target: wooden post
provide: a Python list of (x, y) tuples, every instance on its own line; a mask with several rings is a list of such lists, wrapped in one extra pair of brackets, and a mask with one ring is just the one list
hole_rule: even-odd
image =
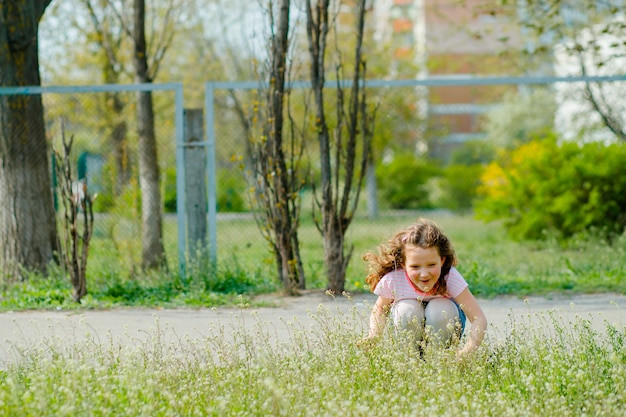
[(203, 113), (202, 109), (184, 109), (185, 173), (185, 185), (187, 237), (187, 246), (190, 258), (194, 259), (198, 250), (206, 250), (207, 240), (207, 218), (206, 171), (206, 148), (204, 144)]

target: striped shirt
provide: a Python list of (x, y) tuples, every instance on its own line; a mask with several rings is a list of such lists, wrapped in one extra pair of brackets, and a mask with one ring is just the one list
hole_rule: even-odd
[[(406, 299), (417, 299), (427, 301), (433, 298), (442, 297), (441, 295), (431, 295), (417, 290), (411, 283), (406, 271), (402, 269), (398, 269), (390, 272), (383, 276), (374, 290), (374, 294), (386, 298), (396, 301)], [(468, 284), (456, 268), (452, 267), (444, 279), (446, 280), (447, 292), (444, 296), (453, 300), (461, 294), (468, 286)]]

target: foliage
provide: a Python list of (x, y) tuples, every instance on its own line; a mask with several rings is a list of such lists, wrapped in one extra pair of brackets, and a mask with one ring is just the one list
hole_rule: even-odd
[(553, 139), (529, 142), (509, 154), (502, 154), (498, 160), (488, 166), (482, 178), (483, 184), (480, 188), (481, 200), (475, 207), (479, 217), (488, 220), (502, 219), (513, 237), (539, 239), (553, 233), (560, 237), (568, 238), (584, 232), (596, 232), (607, 239), (622, 234), (626, 225), (624, 210), (626, 206), (626, 146), (622, 144), (605, 145), (601, 143), (589, 143), (581, 145), (570, 142), (559, 144)]
[(479, 140), (471, 140), (466, 142), (452, 153), (449, 164), (444, 167), (441, 176), (437, 182), (439, 193), (433, 197), (435, 206), (444, 208), (455, 211), (466, 211), (472, 209), (481, 177), (486, 165), (494, 159), (495, 155), (495, 147), (487, 141), (481, 139)]
[(4, 311), (44, 309), (53, 309), (84, 308), (85, 304), (79, 305), (71, 300), (72, 289), (70, 283), (62, 270), (55, 268), (55, 271), (49, 271), (48, 277), (44, 278), (40, 274), (30, 273), (27, 280), (17, 283), (5, 284), (0, 299), (0, 309)]
[(426, 185), (431, 178), (439, 174), (439, 171), (435, 164), (425, 159), (419, 158), (409, 153), (405, 153), (395, 156), (391, 162), (379, 165), (376, 172), (379, 186), (379, 192), (382, 199), (382, 203), (393, 209), (404, 209), (431, 208), (432, 205)]
[[(623, 74), (624, 61), (626, 46), (623, 41), (626, 31), (624, 22), (623, 3), (619, 1), (609, 1), (583, 0), (572, 2), (567, 2), (560, 0), (528, 0), (518, 14), (519, 22), (523, 28), (527, 53), (537, 59), (540, 71), (548, 76), (553, 71), (560, 76), (607, 76)], [(623, 91), (623, 83), (594, 83), (586, 82), (578, 85), (557, 86), (557, 93), (561, 106), (559, 118), (560, 132), (570, 140), (579, 136), (601, 135), (605, 138), (612, 136), (626, 142), (626, 122), (624, 118)]]
[[(347, 238), (355, 244), (355, 256), (347, 271), (346, 288), (352, 292), (370, 291), (364, 286), (365, 265), (359, 257), (367, 251), (372, 251), (395, 232), (421, 216), (432, 218), (441, 225), (454, 242), (460, 261), (458, 268), (470, 284), (472, 290), (478, 297), (539, 295), (554, 293), (624, 292), (623, 260), (626, 256), (626, 233), (609, 244), (590, 235), (582, 235), (565, 243), (550, 239), (542, 241), (513, 241), (498, 221), (484, 224), (467, 215), (453, 215), (435, 212), (406, 212), (387, 214), (373, 220), (357, 216)], [(206, 254), (198, 254), (188, 268), (185, 278), (176, 273), (128, 274), (121, 265), (135, 246), (130, 241), (118, 251), (111, 249), (114, 256), (106, 250), (105, 241), (95, 232), (89, 264), (90, 291), (80, 307), (71, 301), (71, 285), (60, 270), (53, 268), (45, 279), (38, 275), (30, 275), (25, 282), (13, 283), (0, 280), (0, 310), (107, 308), (111, 307), (142, 306), (157, 308), (235, 305), (240, 293), (248, 303), (255, 295), (276, 291), (278, 283), (272, 257), (262, 239), (254, 234), (258, 232), (253, 219), (238, 219), (219, 226), (236, 235), (248, 233), (248, 238), (229, 245), (224, 241), (219, 244), (217, 271), (208, 261)], [(307, 275), (307, 289), (325, 288), (323, 249), (315, 225), (310, 220), (302, 225), (303, 236), (301, 248)]]
[(443, 174), (439, 184), (441, 188), (441, 195), (437, 200), (437, 205), (455, 211), (462, 211), (471, 209), (480, 183), (480, 178), (485, 168), (482, 164), (465, 165), (459, 164), (447, 165), (443, 170)]
[(118, 307), (209, 307), (223, 305), (233, 305), (243, 301), (251, 303), (251, 297), (257, 294), (276, 291), (276, 283), (260, 270), (243, 269), (234, 258), (230, 265), (216, 270), (209, 267), (207, 262), (193, 264), (185, 278), (177, 274), (160, 274), (154, 273), (131, 279), (124, 279), (120, 276), (112, 273), (103, 272), (97, 281), (90, 282), (90, 291), (82, 300), (82, 305), (75, 304), (71, 297), (71, 287), (62, 271), (54, 267), (45, 278), (40, 275), (31, 275), (27, 281), (5, 285), (0, 298), (0, 311), (42, 309), (69, 310), (83, 308), (88, 309)]
[(392, 337), (368, 351), (356, 349), (355, 342), (362, 336), (363, 310), (354, 308), (350, 313), (334, 314), (325, 308), (313, 313), (315, 332), (296, 322), (287, 322), (288, 336), (275, 341), (275, 329), (260, 321), (250, 330), (236, 328), (230, 333), (218, 328), (201, 339), (180, 338), (171, 344), (165, 340), (163, 326), (158, 322), (145, 343), (137, 343), (136, 335), (125, 349), (112, 340), (106, 343), (69, 334), (70, 342), (54, 337), (17, 352), (18, 358), (0, 372), (0, 414), (26, 416), (121, 415), (127, 416), (212, 415), (334, 416), (395, 415), (487, 415), (508, 416), (531, 415), (622, 415), (626, 394), (626, 335), (623, 328), (605, 322), (605, 331), (594, 330), (587, 318), (579, 317), (569, 325), (553, 312), (533, 317), (534, 324), (524, 318), (513, 318), (505, 338), (487, 341), (475, 355), (462, 361), (455, 360), (453, 350), (427, 348), (422, 357), (406, 343)]
[[(366, 92), (370, 98), (370, 103), (377, 103), (382, 109), (384, 105), (384, 111), (377, 112), (376, 124), (372, 139), (373, 159), (377, 159), (386, 152), (400, 152), (413, 150), (419, 137), (419, 132), (423, 130), (426, 122), (419, 110), (419, 103), (424, 102), (426, 93), (422, 89), (390, 88), (368, 88)], [(373, 78), (379, 77), (383, 79), (386, 75), (380, 68), (378, 72), (373, 72), (370, 63), (377, 60), (379, 56), (368, 56), (368, 73)], [(381, 63), (388, 69), (388, 60)]]
[(492, 161), (496, 156), (496, 147), (487, 141), (480, 139), (476, 140), (471, 140), (464, 142), (462, 146), (451, 153), (450, 163), (454, 165), (465, 165), (486, 164)]
[(242, 212), (246, 210), (246, 201), (245, 197), (247, 190), (246, 182), (242, 175), (236, 172), (225, 170), (219, 170), (217, 182), (219, 185), (217, 192), (217, 209), (221, 212)]
[(164, 190), (163, 194), (164, 202), (164, 212), (169, 213), (176, 213), (177, 198), (176, 181), (176, 166), (169, 166), (164, 168), (162, 173), (164, 186), (163, 185)]

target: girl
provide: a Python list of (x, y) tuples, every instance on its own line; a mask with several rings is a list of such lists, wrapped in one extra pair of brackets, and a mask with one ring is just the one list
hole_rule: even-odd
[(476, 299), (470, 291), (467, 283), (455, 267), (457, 260), (452, 244), (440, 229), (432, 222), (420, 218), (416, 223), (392, 237), (386, 246), (380, 246), (380, 254), (368, 253), (362, 258), (369, 263), (370, 272), (366, 280), (373, 292), (378, 298), (371, 312), (369, 334), (363, 341), (369, 342), (381, 335), (385, 326), (386, 316), (390, 313), (394, 324), (397, 330), (409, 332), (418, 341), (424, 340), (427, 334), (431, 335), (428, 340), (436, 340), (445, 344), (451, 343), (453, 336), (460, 337), (464, 329), (466, 316), (472, 324), (467, 344), (456, 354), (463, 356), (476, 350), (481, 343), (487, 328), (487, 320)]

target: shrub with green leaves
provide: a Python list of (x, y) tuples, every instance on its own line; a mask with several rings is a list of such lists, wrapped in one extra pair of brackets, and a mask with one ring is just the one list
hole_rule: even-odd
[(441, 180), (442, 195), (439, 200), (440, 205), (448, 209), (455, 210), (467, 210), (471, 208), (477, 192), (477, 189), (480, 183), (480, 178), (485, 168), (480, 164), (466, 165), (458, 164), (449, 165), (444, 169), (442, 181)]
[(246, 181), (240, 173), (234, 173), (227, 170), (222, 170), (218, 172), (218, 184), (220, 185), (218, 188), (217, 200), (218, 210), (222, 212), (241, 212), (246, 210), (245, 194), (247, 189)]
[(471, 140), (466, 142), (452, 153), (449, 163), (443, 170), (443, 174), (439, 182), (440, 194), (436, 200), (436, 205), (440, 207), (456, 211), (463, 211), (471, 209), (476, 196), (481, 176), (486, 166), (495, 158), (496, 154), (494, 146), (490, 143), (482, 139), (477, 140)]
[(559, 143), (552, 138), (533, 141), (516, 149), (510, 153), (501, 155), (497, 161), (489, 165), (482, 176), (482, 184), (479, 190), (481, 199), (475, 207), (478, 217), (487, 220), (502, 219), (512, 237), (536, 239), (545, 237), (546, 233), (562, 238), (568, 238), (584, 232), (596, 233), (608, 239), (623, 233), (626, 225), (626, 144), (587, 143), (582, 145), (571, 142)]
[(431, 208), (432, 204), (426, 185), (431, 178), (437, 176), (439, 172), (438, 168), (431, 162), (417, 157), (409, 153), (398, 155), (397, 154), (389, 164), (382, 164), (378, 166), (376, 172), (378, 180), (378, 185), (382, 199), (381, 204), (387, 205), (393, 209), (402, 209)]

